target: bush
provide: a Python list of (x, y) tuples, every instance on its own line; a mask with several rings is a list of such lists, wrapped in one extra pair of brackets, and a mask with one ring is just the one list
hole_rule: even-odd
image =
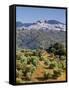
[(33, 73), (36, 69), (36, 67), (35, 66), (31, 64), (31, 73)]
[(24, 53), (25, 50), (23, 48), (20, 52)]
[(42, 55), (41, 57), (39, 57), (40, 62), (41, 61), (45, 61), (45, 59)]
[(20, 78), (16, 78), (16, 83), (19, 83), (17, 84), (22, 83), (22, 79)]
[(31, 61), (34, 66), (38, 66), (37, 65), (39, 58), (36, 56), (31, 56)]
[(54, 70), (53, 71), (53, 78), (56, 79), (61, 75), (61, 70), (56, 69)]
[(26, 64), (27, 64), (27, 57), (25, 56), (21, 56), (21, 63)]
[(55, 43), (53, 46), (56, 50), (61, 49), (65, 48), (64, 47), (64, 45), (60, 43)]
[(22, 63), (18, 60), (16, 60), (16, 69), (18, 70), (22, 69)]
[(51, 72), (48, 70), (47, 69), (44, 73), (44, 79), (51, 79), (53, 75), (53, 72)]
[(56, 58), (59, 59), (59, 55), (56, 55)]
[(29, 51), (25, 52), (25, 54), (26, 58), (28, 56), (32, 56), (33, 54), (33, 52), (32, 51)]
[(52, 47), (51, 47), (50, 51), (51, 53), (55, 53), (56, 49)]
[(47, 60), (45, 60), (44, 63), (45, 65), (49, 67), (49, 66), (51, 63), (49, 59)]
[(33, 50), (33, 56), (34, 56), (38, 55), (36, 54), (36, 50)]
[(26, 75), (26, 79), (29, 80), (31, 80), (31, 74), (32, 76), (31, 72), (28, 72)]
[(22, 69), (22, 73), (23, 73), (25, 77), (27, 73), (30, 72), (30, 66), (29, 65), (25, 65)]
[(53, 69), (58, 67), (58, 65), (57, 61), (52, 61), (50, 65), (49, 66), (50, 69)]
[(62, 56), (61, 55), (60, 60), (66, 60), (66, 56)]
[(19, 77), (19, 73), (17, 69), (16, 70), (16, 77)]
[(58, 68), (62, 69), (62, 71), (66, 69), (66, 62), (64, 61), (58, 63)]
[(16, 53), (16, 60), (20, 60), (21, 58), (21, 54), (20, 53)]
[(39, 49), (37, 49), (35, 55), (41, 57), (42, 55), (43, 50)]
[(27, 74), (27, 73), (31, 73), (32, 74), (36, 68), (35, 69), (34, 65), (30, 64), (32, 65), (25, 65), (25, 66), (22, 70), (22, 74), (23, 72), (25, 77)]
[(58, 49), (57, 51), (56, 49), (55, 55), (59, 55), (61, 57), (63, 55), (65, 55), (65, 53), (64, 49)]
[(48, 48), (48, 52), (53, 53), (56, 55), (63, 56), (61, 55), (66, 55), (66, 49), (65, 49), (63, 44), (59, 43), (54, 43), (56, 44), (52, 45)]
[(31, 64), (31, 57), (29, 55), (27, 58), (27, 64)]
[(62, 70), (62, 63), (60, 62), (58, 62), (58, 68), (61, 68)]
[(22, 78), (23, 75), (22, 70), (19, 70), (19, 72), (16, 68), (16, 77), (21, 78)]
[(62, 69), (65, 70), (66, 70), (66, 63), (64, 62), (62, 62)]

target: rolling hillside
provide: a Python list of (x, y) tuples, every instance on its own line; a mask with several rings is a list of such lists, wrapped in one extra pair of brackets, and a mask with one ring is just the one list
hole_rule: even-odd
[(39, 47), (46, 49), (52, 44), (57, 43), (55, 42), (63, 43), (65, 46), (66, 39), (65, 41), (66, 33), (65, 31), (58, 31), (60, 32), (56, 31), (47, 31), (47, 32), (43, 30), (37, 30), (39, 31), (35, 30), (16, 30), (16, 43), (17, 47), (22, 48), (27, 48), (32, 49), (41, 48)]

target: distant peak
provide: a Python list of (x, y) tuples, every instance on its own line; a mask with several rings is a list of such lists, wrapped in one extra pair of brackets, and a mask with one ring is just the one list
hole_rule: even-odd
[(44, 20), (44, 23), (47, 23), (47, 20)]
[(41, 23), (41, 20), (38, 20), (37, 23)]
[(16, 22), (16, 27), (20, 27), (23, 26), (23, 23), (19, 21)]
[(48, 20), (48, 23), (51, 24), (65, 24), (63, 23), (62, 23), (56, 20)]

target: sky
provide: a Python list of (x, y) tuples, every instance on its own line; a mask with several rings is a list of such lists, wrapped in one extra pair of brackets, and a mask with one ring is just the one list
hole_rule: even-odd
[(65, 9), (60, 9), (46, 8), (41, 8), (27, 7), (21, 7), (17, 6), (16, 9), (16, 21), (19, 21), (23, 23), (30, 23), (35, 22), (39, 20), (43, 21), (44, 20), (57, 20), (65, 24), (66, 18), (65, 19), (66, 16)]

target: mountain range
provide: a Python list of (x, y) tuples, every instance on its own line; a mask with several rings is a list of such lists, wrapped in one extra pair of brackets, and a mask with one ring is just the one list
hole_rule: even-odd
[(46, 20), (42, 21), (38, 20), (38, 21), (32, 23), (28, 23), (16, 22), (16, 28), (19, 29), (28, 29), (26, 30), (34, 29), (39, 30), (40, 29), (48, 31), (47, 30), (49, 31), (50, 30), (56, 30), (54, 31), (58, 30), (57, 31), (63, 30), (61, 31), (65, 31), (65, 24), (60, 22), (56, 20), (47, 20), (49, 21)]
[(39, 20), (34, 23), (28, 23), (16, 22), (16, 30), (17, 28), (16, 33), (16, 44), (17, 48), (21, 48), (32, 49), (43, 47), (45, 49), (46, 49), (52, 44), (57, 43), (55, 42), (63, 43), (65, 46), (66, 40), (66, 33), (65, 24), (60, 22), (56, 20), (50, 20), (46, 21), (48, 20), (41, 21)]

